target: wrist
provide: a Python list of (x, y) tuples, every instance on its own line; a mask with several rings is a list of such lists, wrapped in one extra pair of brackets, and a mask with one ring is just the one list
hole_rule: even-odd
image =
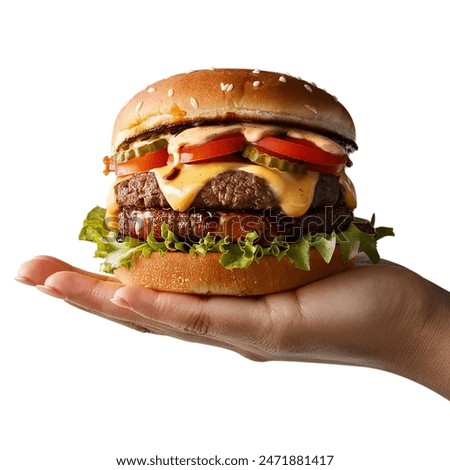
[(395, 349), (395, 354), (391, 354), (386, 361), (387, 368), (393, 372), (402, 375), (423, 385), (450, 399), (450, 293), (427, 281), (426, 296), (423, 291), (416, 301), (416, 312), (410, 317), (415, 320), (405, 326), (404, 331), (399, 335)]

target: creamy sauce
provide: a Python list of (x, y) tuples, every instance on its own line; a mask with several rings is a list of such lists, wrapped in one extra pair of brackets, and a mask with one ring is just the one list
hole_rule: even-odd
[(166, 176), (172, 171), (173, 166), (167, 166), (151, 170), (156, 176), (160, 188), (173, 210), (186, 211), (191, 205), (197, 195), (207, 183), (219, 174), (228, 171), (242, 170), (260, 177), (266, 181), (276, 197), (283, 212), (294, 217), (302, 216), (308, 209), (312, 202), (316, 185), (319, 178), (319, 173), (310, 171), (305, 175), (297, 175), (268, 168), (258, 165), (235, 162), (218, 162), (212, 163), (185, 164), (180, 166), (178, 175), (173, 179), (166, 180)]
[(292, 138), (303, 139), (313, 142), (316, 146), (329, 153), (340, 155), (345, 155), (346, 153), (344, 149), (338, 144), (332, 140), (324, 136), (307, 131), (298, 129), (291, 129), (286, 132), (287, 136)]
[(345, 154), (344, 149), (332, 140), (318, 134), (312, 132), (286, 127), (281, 127), (269, 125), (264, 125), (239, 123), (237, 124), (210, 126), (203, 126), (189, 128), (173, 136), (169, 139), (168, 150), (169, 154), (173, 155), (175, 164), (180, 161), (180, 148), (186, 145), (192, 146), (203, 144), (223, 135), (239, 132), (243, 134), (247, 142), (252, 143), (256, 142), (269, 135), (273, 135), (286, 134), (290, 137), (309, 140), (324, 151), (335, 154)]

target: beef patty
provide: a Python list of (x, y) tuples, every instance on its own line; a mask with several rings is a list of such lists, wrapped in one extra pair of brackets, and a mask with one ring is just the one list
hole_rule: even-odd
[(186, 212), (180, 212), (169, 209), (150, 209), (146, 210), (123, 208), (119, 214), (119, 230), (121, 234), (144, 240), (152, 231), (156, 240), (162, 240), (162, 223), (167, 224), (168, 228), (181, 240), (192, 243), (207, 235), (222, 237), (228, 236), (231, 240), (236, 241), (247, 233), (256, 231), (259, 236), (259, 243), (266, 244), (276, 237), (281, 236), (285, 237), (286, 241), (296, 241), (306, 234), (325, 233), (345, 230), (353, 220), (352, 211), (343, 204), (334, 207), (328, 206), (323, 208), (311, 210), (301, 217), (289, 217), (269, 209), (261, 213), (208, 211), (200, 209), (191, 209)]
[[(266, 182), (261, 178), (251, 173), (240, 170), (236, 171), (229, 171), (218, 175), (205, 185), (193, 202), (192, 207), (238, 211), (262, 211), (266, 209), (279, 209), (277, 199)], [(131, 178), (117, 184), (116, 189), (117, 204), (121, 207), (132, 207), (136, 209), (161, 208), (171, 208), (161, 191), (154, 173), (149, 172), (136, 174)], [(321, 174), (317, 183), (311, 208), (330, 206), (334, 206), (342, 195), (343, 189), (339, 182), (339, 177), (331, 174)]]

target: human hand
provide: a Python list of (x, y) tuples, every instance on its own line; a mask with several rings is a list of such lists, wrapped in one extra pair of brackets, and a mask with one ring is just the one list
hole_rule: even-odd
[(350, 364), (384, 369), (413, 379), (450, 399), (450, 294), (442, 289), (405, 268), (387, 261), (374, 265), (359, 257), (354, 268), (345, 272), (291, 291), (259, 297), (210, 297), (158, 292), (138, 287), (124, 286), (113, 277), (89, 273), (49, 256), (39, 256), (23, 264), (18, 272), (18, 280), (34, 286), (77, 307), (141, 331), (168, 335), (181, 339), (219, 346), (230, 349), (254, 360), (286, 360)]

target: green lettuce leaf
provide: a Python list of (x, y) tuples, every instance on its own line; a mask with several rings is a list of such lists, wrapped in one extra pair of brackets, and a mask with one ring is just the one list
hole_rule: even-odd
[[(256, 232), (248, 233), (243, 239), (236, 243), (232, 243), (228, 237), (218, 238), (208, 235), (192, 245), (179, 240), (164, 222), (161, 228), (162, 240), (156, 240), (152, 232), (144, 242), (127, 236), (121, 243), (117, 241), (118, 231), (109, 229), (105, 220), (105, 209), (96, 207), (88, 213), (79, 235), (79, 239), (94, 242), (97, 246), (95, 257), (104, 258), (101, 268), (103, 272), (112, 273), (116, 269), (122, 266), (131, 267), (136, 256), (143, 256), (147, 257), (156, 252), (162, 256), (171, 251), (178, 251), (185, 252), (193, 256), (203, 256), (210, 252), (221, 252), (220, 262), (226, 269), (244, 269), (254, 262), (259, 262), (263, 256), (274, 256), (279, 260), (286, 256), (297, 268), (308, 271), (310, 267), (310, 249), (315, 248), (326, 262), (329, 263), (337, 245), (340, 246), (343, 259), (348, 260), (360, 252), (366, 253), (372, 263), (377, 263), (380, 258), (377, 248), (377, 241), (387, 236), (394, 236), (392, 228), (380, 227), (375, 229), (375, 234), (371, 234), (361, 231), (353, 222), (345, 231), (328, 234), (320, 234), (308, 235), (293, 243), (288, 243), (281, 237), (277, 237), (267, 246), (258, 245), (258, 236)], [(355, 222), (367, 224), (367, 220), (357, 218)], [(375, 222), (374, 215), (371, 222)]]

